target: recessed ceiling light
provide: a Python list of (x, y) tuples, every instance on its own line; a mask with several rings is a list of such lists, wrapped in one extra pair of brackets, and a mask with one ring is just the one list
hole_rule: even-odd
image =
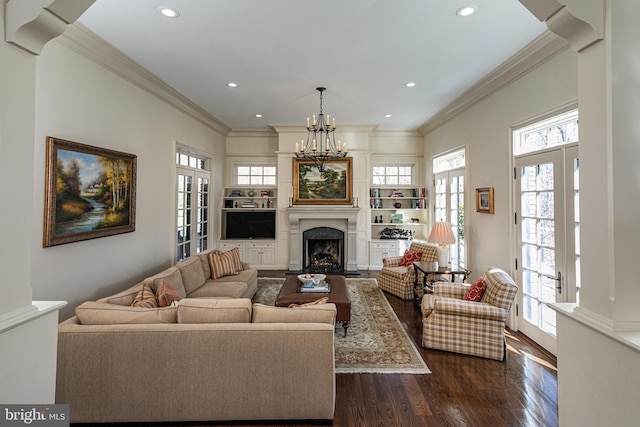
[(262, 118), (263, 117), (262, 114), (255, 114), (255, 117), (258, 118)]
[(404, 85), (407, 87), (415, 87), (416, 85), (416, 83), (414, 82), (409, 82)]
[(477, 6), (466, 6), (457, 10), (456, 13), (459, 16), (464, 17), (469, 16), (476, 12), (477, 10)]
[(230, 82), (226, 84), (228, 85), (226, 86), (233, 88), (237, 87), (237, 83), (231, 82)]
[(161, 14), (166, 17), (171, 18), (176, 18), (180, 16), (180, 14), (177, 10), (166, 7), (159, 7), (158, 9)]
[(385, 118), (389, 118), (393, 115), (389, 114), (385, 114), (384, 118), (385, 116)]

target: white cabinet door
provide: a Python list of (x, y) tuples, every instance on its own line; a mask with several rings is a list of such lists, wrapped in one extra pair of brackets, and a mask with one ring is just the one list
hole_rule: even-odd
[(247, 253), (249, 262), (252, 267), (269, 266), (275, 264), (275, 248), (273, 243), (247, 243)]

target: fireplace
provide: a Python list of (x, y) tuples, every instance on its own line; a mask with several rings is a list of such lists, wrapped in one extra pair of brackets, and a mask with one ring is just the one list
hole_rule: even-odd
[(335, 228), (327, 227), (315, 227), (303, 232), (303, 264), (305, 272), (316, 273), (340, 273), (344, 272), (344, 232)]
[[(340, 263), (339, 274), (358, 274), (357, 233), (357, 219), (360, 208), (336, 206), (312, 206), (298, 207), (288, 207), (289, 221), (289, 270), (293, 272), (306, 271), (309, 263), (307, 258), (309, 254), (317, 258), (317, 263), (326, 268), (325, 264), (332, 263)], [(305, 235), (310, 236), (307, 232), (317, 228), (311, 235), (313, 240), (317, 240), (310, 248), (305, 239)], [(340, 241), (331, 243), (327, 240)]]

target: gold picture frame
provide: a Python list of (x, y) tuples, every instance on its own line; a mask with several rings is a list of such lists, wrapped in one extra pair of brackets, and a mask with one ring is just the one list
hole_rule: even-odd
[(338, 159), (327, 160), (325, 171), (320, 173), (315, 163), (311, 159), (293, 158), (293, 191), (292, 204), (297, 205), (352, 205), (352, 157), (346, 157)]
[(476, 188), (476, 212), (483, 213), (494, 214), (494, 187), (488, 187), (484, 188)]
[(47, 247), (135, 231), (137, 156), (129, 154), (47, 136), (45, 186), (43, 248)]

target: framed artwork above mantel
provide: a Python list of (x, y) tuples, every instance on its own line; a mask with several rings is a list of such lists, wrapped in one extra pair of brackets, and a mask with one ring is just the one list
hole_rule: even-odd
[(301, 158), (293, 158), (293, 192), (292, 201), (293, 205), (349, 205), (353, 204), (352, 189), (352, 157), (346, 157), (338, 159), (328, 160), (325, 171), (320, 173), (312, 160)]

